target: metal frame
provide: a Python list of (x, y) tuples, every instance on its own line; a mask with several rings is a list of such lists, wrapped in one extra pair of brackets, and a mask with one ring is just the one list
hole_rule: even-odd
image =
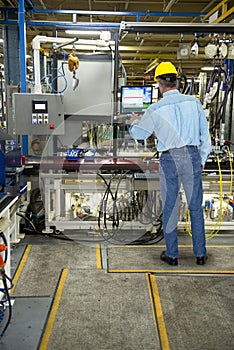
[(221, 33), (230, 34), (234, 33), (234, 24), (228, 23), (214, 23), (216, 24), (209, 23), (203, 24), (205, 23), (180, 23), (182, 24), (174, 23), (170, 23), (162, 22), (158, 23), (148, 22), (128, 22), (122, 21), (120, 27), (120, 34), (123, 32), (128, 32), (151, 33), (182, 33), (203, 33), (207, 34), (212, 33)]

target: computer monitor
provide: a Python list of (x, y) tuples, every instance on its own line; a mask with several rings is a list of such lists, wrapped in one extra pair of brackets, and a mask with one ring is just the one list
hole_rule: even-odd
[(130, 114), (134, 112), (137, 113), (144, 113), (147, 108), (152, 104), (152, 100), (153, 90), (152, 86), (122, 86), (121, 89), (121, 100), (120, 107), (121, 105), (120, 112), (122, 114)]

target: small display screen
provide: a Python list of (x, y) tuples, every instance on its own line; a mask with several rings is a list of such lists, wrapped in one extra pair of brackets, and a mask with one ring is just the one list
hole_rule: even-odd
[(144, 113), (147, 108), (152, 104), (152, 98), (153, 90), (152, 86), (122, 86), (121, 89), (121, 108), (120, 113), (123, 114), (134, 113), (132, 112), (139, 113)]
[(35, 113), (48, 113), (48, 105), (46, 100), (40, 100), (42, 101), (36, 100), (38, 101), (33, 100), (35, 101), (32, 101), (32, 112)]

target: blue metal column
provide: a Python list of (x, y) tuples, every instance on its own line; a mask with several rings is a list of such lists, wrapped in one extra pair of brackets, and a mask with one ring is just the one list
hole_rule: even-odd
[(25, 21), (25, 17), (24, 0), (19, 0), (18, 7), (18, 13), (19, 29), (20, 57), (20, 74), (21, 88), (21, 92), (25, 93), (26, 91), (26, 32), (25, 27), (26, 29)]
[[(21, 91), (22, 93), (26, 93), (27, 88), (26, 79), (26, 32), (25, 27), (26, 29), (25, 20), (25, 15), (24, 0), (19, 0), (18, 5), (18, 10), (19, 30), (20, 54), (20, 73)], [(26, 135), (22, 135), (22, 150), (24, 155), (28, 155), (28, 136)]]
[[(18, 63), (19, 61), (19, 52), (18, 48), (19, 46), (19, 42), (18, 27), (15, 25), (4, 25), (3, 28), (3, 37), (4, 43), (3, 47), (4, 53), (4, 63), (5, 81), (5, 85), (18, 85), (20, 80), (19, 67)], [(9, 13), (9, 18), (13, 19), (17, 19), (17, 13)]]
[(3, 37), (4, 66), (5, 86), (6, 97), (7, 107), (7, 130), (10, 135), (14, 129), (14, 125), (12, 115), (12, 98), (13, 92), (18, 92), (17, 88), (20, 83), (19, 60), (19, 37), (18, 26), (13, 23), (17, 23), (17, 19), (18, 13), (16, 8), (15, 10), (5, 14), (6, 24), (3, 25), (2, 33)]

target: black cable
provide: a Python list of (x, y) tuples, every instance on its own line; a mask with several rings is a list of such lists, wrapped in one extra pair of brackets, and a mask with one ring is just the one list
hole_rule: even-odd
[[(159, 223), (159, 228), (158, 226), (157, 231), (154, 235), (152, 232), (148, 231), (140, 238), (128, 244), (155, 244), (159, 242), (163, 239), (163, 232), (161, 219), (161, 215), (155, 215), (154, 213), (154, 221), (157, 220), (157, 223)], [(144, 213), (143, 213), (147, 218), (151, 217), (152, 218), (152, 208), (149, 208), (149, 204), (147, 200), (148, 199), (147, 192), (148, 191), (144, 192), (145, 199), (143, 199), (143, 203), (141, 206), (140, 202), (139, 197), (138, 195), (138, 202), (139, 204), (135, 206), (137, 203), (133, 195), (131, 202), (131, 208), (130, 206), (128, 201), (126, 207), (128, 210), (128, 218), (126, 218), (126, 220), (131, 219), (135, 216), (139, 222), (138, 210), (139, 208), (142, 212), (143, 206), (147, 206), (148, 208), (148, 216)], [(109, 242), (112, 237), (113, 240), (113, 238), (120, 242), (119, 238), (116, 237), (119, 231), (114, 230), (114, 233), (110, 234), (108, 230), (106, 224), (105, 227), (109, 234), (108, 239), (103, 235), (104, 239)], [(152, 227), (157, 226), (155, 223)], [(120, 176), (119, 181), (120, 183), (121, 178)], [(130, 208), (132, 211), (130, 214)], [(152, 223), (152, 219), (149, 221)], [(113, 219), (114, 221), (115, 217), (115, 215)], [(144, 221), (143, 224), (146, 224)], [(150, 223), (148, 222), (147, 222), (148, 225)], [(118, 192), (116, 189), (116, 193)], [(102, 230), (101, 233), (102, 235)]]
[[(177, 79), (177, 89), (183, 94), (185, 93), (187, 86), (188, 82), (187, 84), (187, 77), (183, 74), (179, 74), (178, 78)], [(183, 84), (181, 83), (184, 82)]]
[(19, 212), (18, 212), (15, 214), (23, 218), (31, 227), (31, 229), (29, 228), (24, 228), (24, 233), (29, 234), (34, 234), (46, 236), (53, 238), (64, 240), (73, 241), (71, 238), (64, 236), (60, 236), (56, 234), (48, 233), (44, 233), (37, 230), (32, 221), (23, 214)]
[[(123, 178), (129, 171), (117, 175), (119, 176), (118, 177), (118, 182), (116, 187), (115, 194), (111, 191), (111, 184), (113, 180), (114, 177), (116, 177), (116, 174), (112, 175), (111, 179), (110, 180), (108, 184), (106, 180), (100, 173), (99, 176), (102, 177), (106, 185), (106, 190), (102, 199), (102, 200), (99, 211), (98, 222), (100, 233), (105, 241), (110, 242), (111, 239), (115, 240), (119, 242), (123, 242), (123, 240), (121, 240), (116, 236), (121, 232), (121, 228), (119, 228), (119, 224), (120, 216), (119, 209), (120, 209), (117, 204), (118, 203), (118, 199), (119, 187), (121, 182)], [(111, 232), (108, 228), (107, 223), (107, 217), (106, 215), (108, 199), (109, 199), (109, 195), (110, 193), (113, 201), (112, 220), (112, 228)], [(101, 218), (103, 212), (104, 232), (101, 226)], [(126, 207), (129, 211), (129, 204), (128, 202)], [(107, 238), (105, 234), (105, 233), (107, 233)], [(130, 214), (129, 212), (129, 216), (130, 218)]]
[[(115, 194), (113, 196), (111, 189), (111, 183), (113, 179), (111, 179), (111, 180), (108, 187), (106, 202), (105, 202), (107, 205), (108, 201), (108, 197), (110, 192), (113, 201), (112, 220), (112, 229), (111, 234), (107, 227), (106, 216), (107, 215), (104, 215), (104, 226), (106, 230), (108, 233), (108, 240), (113, 239), (116, 234), (116, 232), (115, 228), (117, 228), (118, 230), (119, 224), (119, 217), (116, 202), (117, 204), (117, 199), (119, 186), (122, 178), (122, 176), (119, 176), (118, 182), (116, 188)], [(106, 211), (106, 208), (108, 207), (105, 207), (104, 211)], [(116, 176), (115, 174), (113, 178)], [(103, 213), (105, 214), (105, 212)]]
[[(2, 313), (2, 319), (0, 319), (0, 324), (2, 320), (3, 321), (5, 306), (5, 304), (8, 304), (8, 310), (9, 312), (8, 319), (0, 335), (1, 338), (5, 333), (11, 321), (12, 317), (12, 307), (9, 292), (8, 290), (12, 288), (13, 286), (12, 280), (6, 275), (4, 267), (1, 267), (0, 270), (1, 275), (2, 279), (3, 287), (5, 288), (0, 288), (0, 292), (7, 297), (4, 300), (3, 297), (0, 301), (0, 304), (2, 307), (3, 308)], [(6, 264), (8, 257), (8, 245), (7, 240), (3, 232), (0, 232), (0, 235), (2, 239), (5, 246), (6, 246), (5, 255), (3, 261), (4, 261), (4, 265)], [(11, 284), (9, 288), (7, 285), (7, 280), (9, 280)]]
[(232, 88), (233, 80), (233, 75), (232, 75), (227, 83), (225, 92), (223, 100), (217, 112), (215, 126), (217, 129), (219, 126), (221, 120), (223, 124), (224, 123), (225, 123), (226, 106), (227, 104), (228, 96)]
[[(150, 245), (159, 243), (164, 237), (162, 225), (161, 215), (158, 220), (157, 222), (159, 225), (158, 229), (157, 227), (157, 231), (155, 234), (150, 231), (146, 231), (146, 233), (137, 240), (132, 242), (131, 244), (136, 245), (145, 244)], [(156, 226), (156, 224), (154, 224), (152, 228)]]
[(32, 221), (26, 216), (23, 214), (19, 212), (18, 212), (15, 214), (21, 217), (31, 226), (33, 232), (34, 231), (36, 233), (40, 233), (42, 232), (38, 232)]
[[(119, 187), (121, 182), (123, 178), (123, 174), (120, 174), (119, 177), (114, 197), (113, 210), (113, 222), (112, 226), (118, 228), (119, 224), (119, 214), (117, 206), (117, 199)], [(115, 217), (115, 210), (116, 212), (116, 220)]]
[[(150, 210), (148, 200), (148, 191), (142, 191), (140, 192), (138, 192), (137, 199), (138, 204), (141, 215), (147, 219), (150, 218), (147, 222), (140, 219), (140, 217), (137, 218), (140, 223), (147, 225), (147, 224), (151, 224), (160, 217), (156, 214), (151, 211), (153, 210)], [(143, 198), (143, 192), (146, 199), (141, 205), (139, 197), (140, 194), (141, 193), (141, 198)], [(147, 209), (147, 210), (146, 214), (143, 210), (143, 208)], [(148, 211), (148, 216), (147, 214)]]
[[(113, 173), (108, 183), (105, 178), (102, 174), (98, 173), (98, 176), (100, 176), (104, 182), (106, 186), (106, 189), (103, 196), (99, 210), (98, 217), (98, 226), (101, 233), (102, 233), (101, 224), (101, 218), (103, 214), (103, 220), (106, 231), (108, 231), (107, 226), (106, 214), (107, 207), (108, 193), (110, 193), (112, 198), (112, 200), (114, 200), (114, 196), (111, 190), (111, 185), (112, 181), (115, 176)], [(101, 236), (105, 239), (103, 235)]]
[[(8, 305), (8, 313), (9, 311), (8, 319), (0, 335), (0, 337), (3, 337), (11, 321), (12, 317), (12, 308), (10, 296), (9, 291), (13, 286), (12, 281), (5, 273), (5, 272), (4, 268), (1, 268), (0, 270), (2, 278), (4, 289), (1, 288), (0, 291), (6, 296), (6, 300), (5, 301), (1, 301), (0, 304), (1, 305), (4, 307), (4, 303), (7, 303)], [(7, 285), (7, 281), (8, 279), (11, 283), (11, 285), (9, 288)]]
[[(211, 97), (211, 102), (213, 102), (215, 106), (215, 111), (213, 110), (211, 114), (213, 118), (210, 118), (210, 131), (213, 135), (215, 132), (215, 130), (220, 128), (220, 125), (221, 119), (224, 124), (225, 120), (226, 107), (228, 96), (232, 88), (233, 76), (232, 76), (228, 79), (227, 73), (225, 69), (223, 67), (219, 66), (220, 67), (215, 67), (211, 75), (207, 88), (207, 93), (209, 94), (211, 89), (213, 86), (216, 79), (218, 80), (217, 83), (218, 83), (217, 88), (215, 94)], [(226, 87), (223, 99), (221, 104), (220, 105), (219, 98), (220, 88), (222, 81), (222, 74), (224, 74), (224, 78), (226, 82)]]

